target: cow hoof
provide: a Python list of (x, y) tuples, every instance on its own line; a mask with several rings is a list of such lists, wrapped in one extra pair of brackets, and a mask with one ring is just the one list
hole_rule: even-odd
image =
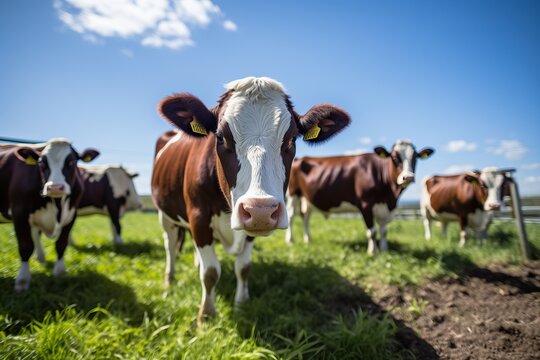
[(165, 274), (164, 283), (164, 287), (167, 288), (168, 288), (175, 283), (175, 276), (173, 275)]
[(58, 261), (55, 265), (53, 270), (53, 274), (56, 278), (57, 277), (65, 275), (66, 271), (66, 269), (63, 261)]
[(214, 313), (207, 314), (199, 312), (197, 320), (197, 323), (199, 327), (202, 326), (215, 318), (216, 315), (214, 311)]
[(14, 286), (15, 292), (19, 293), (30, 290), (29, 289), (30, 283), (30, 279), (17, 279), (15, 282), (15, 288)]
[(113, 244), (117, 246), (120, 246), (124, 244), (124, 241), (120, 238), (116, 238), (113, 240)]

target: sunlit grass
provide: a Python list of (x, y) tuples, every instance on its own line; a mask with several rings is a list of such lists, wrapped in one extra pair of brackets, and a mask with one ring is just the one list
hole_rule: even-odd
[[(58, 279), (52, 278), (52, 267), (55, 257), (53, 240), (43, 239), (48, 261), (46, 266), (31, 260), (32, 278), (31, 291), (18, 295), (13, 293), (13, 280), (18, 270), (19, 260), (12, 224), (0, 225), (0, 358), (27, 359), (112, 359), (169, 359), (301, 359), (310, 358), (333, 359), (377, 359), (410, 358), (409, 352), (398, 347), (394, 337), (398, 327), (389, 315), (384, 315), (371, 298), (374, 290), (386, 284), (415, 285), (445, 275), (459, 276), (466, 269), (495, 262), (520, 263), (519, 247), (513, 224), (494, 224), (490, 230), (488, 245), (481, 247), (471, 240), (463, 250), (457, 247), (458, 226), (450, 227), (450, 240), (442, 239), (437, 228), (433, 229), (434, 239), (428, 242), (423, 239), (423, 227), (419, 221), (395, 221), (389, 227), (390, 252), (370, 257), (366, 255), (367, 244), (361, 219), (326, 219), (316, 214), (312, 219), (312, 244), (308, 246), (302, 243), (300, 220), (296, 220), (294, 229), (297, 242), (292, 246), (285, 245), (283, 231), (278, 232), (271, 237), (256, 239), (250, 283), (251, 301), (236, 312), (233, 305), (235, 282), (232, 257), (219, 250), (223, 270), (217, 293), (218, 318), (199, 328), (195, 324), (201, 293), (198, 271), (193, 265), (193, 245), (188, 241), (176, 265), (178, 282), (166, 292), (162, 286), (164, 261), (160, 227), (155, 214), (130, 214), (123, 220), (125, 245), (113, 247), (107, 218), (97, 216), (78, 219), (73, 233), (74, 245), (69, 248), (66, 256), (67, 276)], [(540, 226), (528, 226), (529, 237), (535, 250), (540, 247)]]

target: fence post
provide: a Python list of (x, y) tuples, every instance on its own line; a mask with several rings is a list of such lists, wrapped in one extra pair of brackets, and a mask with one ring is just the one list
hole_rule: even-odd
[(518, 189), (517, 183), (514, 178), (510, 183), (510, 188), (513, 207), (514, 216), (519, 236), (520, 244), (522, 255), (525, 261), (530, 260), (531, 256), (530, 252), (530, 248), (527, 237), (525, 226), (523, 220), (523, 215), (521, 205), (521, 201)]

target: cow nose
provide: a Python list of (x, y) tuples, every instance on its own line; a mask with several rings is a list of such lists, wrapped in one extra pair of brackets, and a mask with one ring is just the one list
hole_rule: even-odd
[(500, 205), (499, 203), (493, 203), (489, 204), (489, 209), (492, 210), (499, 210), (501, 206)]
[(62, 184), (51, 184), (47, 186), (47, 190), (50, 192), (64, 192), (65, 188), (66, 187)]
[(415, 181), (415, 176), (413, 175), (408, 175), (410, 176), (405, 176), (403, 179), (405, 183), (410, 183)]
[(267, 199), (247, 199), (240, 204), (239, 209), (239, 218), (241, 223), (246, 231), (255, 232), (267, 232), (276, 229), (283, 210), (280, 202), (272, 198)]

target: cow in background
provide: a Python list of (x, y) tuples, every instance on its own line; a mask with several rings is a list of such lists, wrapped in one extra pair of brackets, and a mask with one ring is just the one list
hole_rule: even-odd
[(374, 153), (349, 156), (323, 157), (318, 158), (306, 157), (296, 160), (292, 166), (288, 196), (289, 229), (286, 234), (286, 242), (290, 244), (293, 240), (292, 231), (293, 216), (302, 214), (304, 229), (304, 241), (308, 244), (311, 240), (309, 221), (313, 208), (327, 214), (361, 212), (367, 229), (368, 246), (367, 253), (372, 254), (377, 250), (375, 220), (380, 226), (380, 250), (387, 251), (386, 228), (391, 219), (400, 195), (415, 178), (416, 160), (429, 158), (435, 150), (427, 148), (417, 152), (414, 145), (408, 140), (397, 140), (390, 152), (381, 146), (375, 147)]
[(77, 166), (78, 159), (88, 163), (99, 155), (99, 151), (88, 149), (79, 154), (68, 140), (58, 137), (43, 144), (31, 145), (0, 145), (0, 222), (13, 222), (21, 261), (21, 266), (15, 281), (15, 291), (21, 291), (29, 289), (31, 275), (29, 261), (34, 249), (34, 242), (42, 232), (51, 238), (56, 238), (57, 261), (54, 266), (53, 275), (58, 276), (65, 273), (64, 254), (68, 241), (69, 234), (75, 221), (76, 210), (83, 192), (83, 181)]
[(458, 221), (460, 225), (460, 247), (464, 247), (466, 240), (466, 227), (472, 228), (482, 243), (484, 243), (487, 235), (487, 229), (492, 219), (493, 213), (501, 208), (505, 188), (508, 192), (508, 185), (513, 179), (502, 172), (492, 167), (475, 172), (471, 172), (454, 175), (442, 176), (437, 175), (426, 178), (423, 183), (420, 206), (425, 229), (425, 236), (426, 240), (431, 240), (431, 221), (436, 220), (441, 222), (443, 233), (445, 237), (449, 221)]
[(236, 256), (234, 268), (237, 280), (235, 303), (239, 304), (249, 299), (248, 280), (254, 236), (269, 236), (276, 229), (284, 229), (288, 225), (284, 199), (291, 166), (296, 150), (295, 140), (301, 133), (307, 142), (315, 143), (325, 141), (348, 125), (351, 119), (345, 112), (332, 105), (319, 105), (312, 108), (304, 115), (297, 114), (282, 85), (273, 79), (249, 77), (231, 82), (215, 108), (209, 109), (197, 98), (188, 94), (178, 94), (166, 98), (157, 106), (161, 115), (180, 130), (175, 133), (167, 132), (157, 141), (152, 178), (152, 198), (159, 212), (159, 219), (164, 230), (164, 241), (166, 253), (165, 285), (174, 279), (174, 260), (178, 239), (183, 238), (186, 229), (190, 230), (200, 264), (199, 273), (202, 289), (202, 299), (198, 318), (201, 322), (207, 317), (215, 315), (215, 289), (222, 270), (214, 249), (215, 241), (221, 242), (227, 252)]

